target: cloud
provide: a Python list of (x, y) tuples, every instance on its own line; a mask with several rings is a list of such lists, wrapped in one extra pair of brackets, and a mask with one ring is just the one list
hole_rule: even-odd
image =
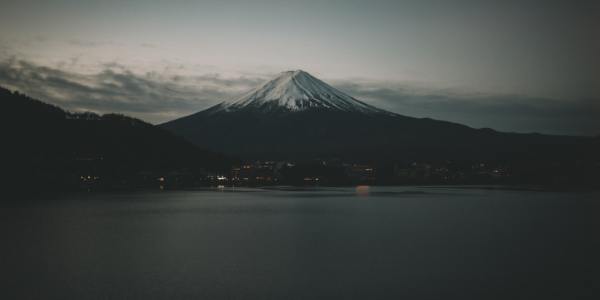
[(143, 48), (158, 48), (158, 45), (151, 43), (140, 43), (139, 46)]
[(478, 128), (488, 127), (503, 131), (526, 132), (538, 132), (556, 134), (585, 135), (600, 135), (600, 99), (552, 99), (519, 95), (497, 95), (474, 93), (448, 89), (433, 89), (404, 84), (380, 82), (359, 82), (338, 81), (334, 85), (341, 90), (357, 98), (385, 109), (409, 116), (422, 117), (427, 117), (461, 123)]
[[(152, 123), (160, 123), (199, 111), (222, 101), (231, 99), (263, 82), (268, 74), (249, 73), (235, 77), (224, 77), (218, 73), (199, 75), (190, 75), (189, 70), (184, 70), (179, 66), (170, 67), (161, 72), (136, 73), (126, 66), (116, 63), (104, 63), (97, 71), (83, 74), (64, 70), (71, 69), (69, 64), (50, 67), (40, 65), (13, 57), (0, 61), (0, 85), (14, 90), (18, 90), (35, 98), (55, 104), (72, 111), (93, 111), (99, 113), (117, 112), (137, 117)], [(488, 127), (503, 131), (536, 132), (559, 134), (600, 135), (600, 99), (559, 100), (513, 95), (489, 95), (446, 89), (435, 89), (407, 83), (368, 81), (355, 79), (332, 81), (334, 86), (356, 98), (376, 106), (408, 116), (427, 117), (461, 123), (477, 128)], [(71, 64), (77, 64), (76, 58)]]
[(117, 43), (112, 41), (95, 41), (80, 39), (78, 39), (74, 38), (76, 39), (71, 39), (67, 41), (67, 44), (78, 47), (89, 48), (93, 47), (108, 46), (117, 46), (121, 45)]
[(348, 82), (342, 81), (336, 83), (336, 87), (359, 99), (362, 99), (378, 106), (404, 115), (420, 117), (427, 117), (461, 123), (478, 128), (488, 127), (503, 131), (528, 132), (539, 132), (557, 134), (596, 135), (600, 134), (600, 99), (552, 99), (519, 95), (496, 95), (476, 93), (445, 89), (434, 89), (389, 83), (365, 82)]
[(60, 106), (70, 111), (92, 111), (100, 113), (117, 112), (131, 115), (153, 123), (158, 123), (195, 112), (225, 100), (259, 83), (263, 79), (235, 78), (223, 78), (216, 74), (197, 76), (172, 76), (153, 72), (138, 74), (119, 64), (105, 64), (99, 72), (91, 74), (81, 74), (39, 65), (23, 60), (12, 58), (0, 63), (0, 84), (11, 89), (18, 90), (31, 96)]

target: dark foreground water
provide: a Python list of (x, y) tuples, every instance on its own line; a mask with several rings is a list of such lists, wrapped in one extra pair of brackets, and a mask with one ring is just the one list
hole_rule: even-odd
[(153, 299), (401, 299), (600, 299), (600, 196), (596, 193), (563, 193), (470, 189), (384, 187), (367, 189), (341, 188), (303, 191), (251, 189), (87, 195), (1, 203), (0, 299)]

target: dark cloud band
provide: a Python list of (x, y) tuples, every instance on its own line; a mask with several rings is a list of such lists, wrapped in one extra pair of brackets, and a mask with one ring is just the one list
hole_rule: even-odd
[(230, 79), (223, 79), (216, 75), (212, 75), (189, 77), (163, 76), (155, 73), (137, 74), (120, 65), (105, 65), (103, 70), (95, 74), (81, 74), (37, 65), (28, 61), (11, 58), (0, 63), (0, 85), (25, 93), (31, 96), (60, 106), (73, 111), (118, 112), (133, 115), (154, 123), (162, 122), (168, 119), (191, 113), (224, 100), (231, 96), (236, 89), (249, 87), (261, 82), (246, 78)]
[(340, 82), (335, 86), (360, 99), (373, 102), (380, 107), (405, 115), (420, 117), (427, 117), (461, 123), (478, 128), (488, 127), (503, 131), (526, 132), (537, 132), (555, 134), (580, 135), (600, 135), (600, 99), (552, 99), (519, 95), (494, 95), (459, 93), (441, 90), (416, 89), (409, 86), (395, 86), (391, 89), (388, 84), (379, 84), (375, 83), (363, 84)]

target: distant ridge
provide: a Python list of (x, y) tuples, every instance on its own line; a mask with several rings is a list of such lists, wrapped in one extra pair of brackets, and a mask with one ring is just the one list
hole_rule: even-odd
[(293, 159), (338, 158), (353, 161), (373, 160), (390, 161), (501, 160), (563, 160), (575, 157), (592, 157), (598, 140), (586, 137), (555, 136), (538, 134), (522, 134), (498, 132), (492, 129), (476, 129), (460, 124), (426, 118), (415, 118), (394, 113), (369, 105), (338, 90), (302, 70), (282, 72), (271, 80), (234, 99), (226, 101), (200, 112), (159, 125), (204, 148), (250, 159)]
[[(167, 131), (137, 119), (117, 114), (71, 113), (57, 107), (0, 87), (0, 98), (4, 115), (0, 119), (0, 125), (2, 136), (3, 159), (9, 159), (3, 166), (3, 170), (15, 184), (31, 184), (39, 188), (60, 189), (78, 186), (82, 175), (99, 177), (104, 185), (127, 183), (128, 188), (136, 185), (131, 180), (141, 172), (148, 174), (164, 174), (176, 171), (194, 172), (207, 171), (228, 170), (234, 161), (222, 155), (201, 149), (186, 140)], [(156, 184), (156, 178), (149, 177), (150, 183)]]

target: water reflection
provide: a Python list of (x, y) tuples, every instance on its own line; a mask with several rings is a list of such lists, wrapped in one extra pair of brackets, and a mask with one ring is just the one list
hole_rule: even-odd
[(364, 185), (360, 185), (355, 188), (357, 196), (369, 196), (370, 192), (370, 186)]
[(264, 189), (217, 187), (202, 190), (76, 195), (50, 201), (14, 202), (9, 209), (2, 209), (0, 232), (7, 243), (0, 250), (3, 288), (0, 295), (12, 295), (5, 299), (287, 299), (436, 299), (446, 295), (453, 299), (512, 299), (561, 299), (568, 295), (575, 299), (600, 299), (590, 278), (599, 278), (597, 231), (600, 202), (598, 193), (562, 193), (438, 188), (353, 186), (346, 188), (307, 188), (275, 187)]

